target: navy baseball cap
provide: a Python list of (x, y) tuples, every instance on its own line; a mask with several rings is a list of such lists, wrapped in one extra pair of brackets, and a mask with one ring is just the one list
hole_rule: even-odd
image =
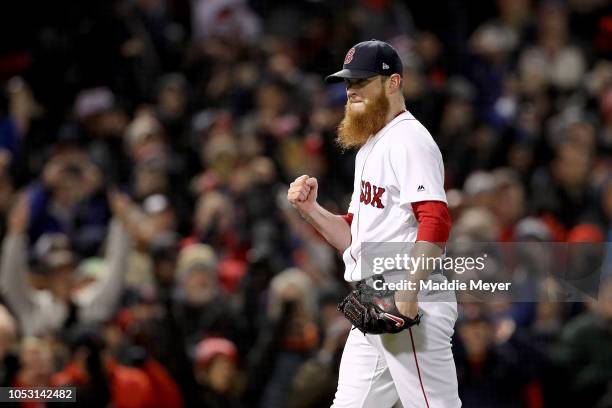
[(395, 73), (402, 75), (403, 69), (401, 60), (396, 50), (389, 44), (385, 42), (373, 39), (359, 43), (352, 47), (346, 54), (342, 70), (326, 77), (325, 81), (329, 83), (340, 82), (346, 79), (360, 79), (367, 78), (378, 75), (391, 75)]

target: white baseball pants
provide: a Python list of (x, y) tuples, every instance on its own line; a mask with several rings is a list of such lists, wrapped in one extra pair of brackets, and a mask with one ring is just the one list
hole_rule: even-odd
[(423, 315), (420, 324), (397, 334), (365, 335), (357, 329), (351, 331), (346, 343), (341, 361), (338, 386), (332, 408), (390, 408), (400, 400), (404, 408), (453, 408), (462, 407), (458, 394), (457, 375), (451, 348), (451, 340), (457, 315), (457, 306), (455, 301), (425, 300), (431, 297), (424, 294), (423, 300), (418, 303)]

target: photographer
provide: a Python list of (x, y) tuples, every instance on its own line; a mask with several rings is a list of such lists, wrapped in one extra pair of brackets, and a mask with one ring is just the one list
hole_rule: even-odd
[(27, 226), (27, 232), (31, 243), (36, 242), (43, 234), (53, 232), (60, 232), (65, 234), (69, 237), (74, 249), (82, 255), (90, 256), (96, 253), (106, 235), (108, 222), (111, 216), (105, 196), (102, 177), (100, 172), (83, 150), (74, 145), (58, 145), (43, 170), (41, 183), (36, 182), (30, 187), (29, 200), (29, 218)]

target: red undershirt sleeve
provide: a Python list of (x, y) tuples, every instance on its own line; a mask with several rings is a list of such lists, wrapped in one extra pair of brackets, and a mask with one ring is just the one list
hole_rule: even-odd
[(353, 218), (353, 213), (349, 213), (340, 216), (346, 221), (349, 226), (351, 226)]
[(424, 241), (441, 244), (447, 242), (452, 224), (450, 214), (446, 203), (439, 201), (421, 201), (412, 203), (412, 208), (419, 225), (417, 235), (417, 241)]

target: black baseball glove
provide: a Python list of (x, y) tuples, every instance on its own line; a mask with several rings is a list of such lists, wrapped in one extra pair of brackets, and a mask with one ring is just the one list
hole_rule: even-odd
[(374, 334), (393, 333), (397, 333), (403, 330), (419, 324), (422, 314), (420, 310), (415, 318), (410, 318), (400, 313), (395, 302), (395, 292), (390, 290), (376, 290), (368, 286), (363, 281), (358, 284), (357, 289), (353, 291), (339, 303), (338, 308), (354, 326), (364, 333)]

